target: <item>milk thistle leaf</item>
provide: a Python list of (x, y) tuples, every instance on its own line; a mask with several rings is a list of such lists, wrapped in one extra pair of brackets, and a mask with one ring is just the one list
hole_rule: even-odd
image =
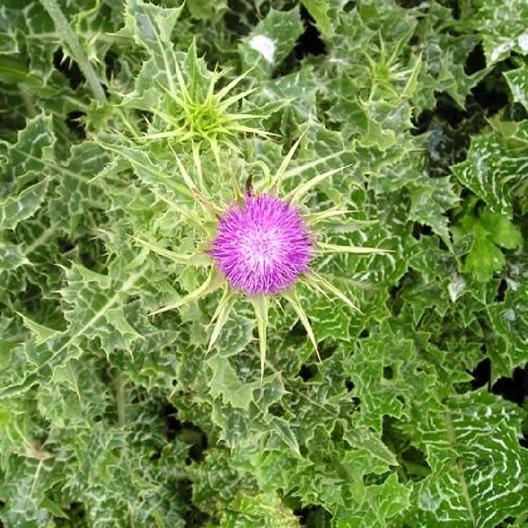
[(36, 322), (22, 314), (18, 312), (18, 314), (22, 319), (25, 326), (31, 330), (36, 337), (35, 341), (37, 345), (42, 344), (52, 339), (57, 337), (60, 333), (59, 331), (49, 328)]

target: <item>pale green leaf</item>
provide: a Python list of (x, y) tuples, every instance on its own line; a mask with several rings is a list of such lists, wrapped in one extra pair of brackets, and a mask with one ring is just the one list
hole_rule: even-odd
[(248, 410), (249, 406), (253, 400), (253, 390), (257, 387), (255, 383), (246, 384), (241, 382), (235, 371), (227, 358), (216, 356), (207, 360), (207, 363), (213, 371), (213, 374), (209, 381), (210, 394), (214, 397), (222, 396), (225, 401), (233, 406), (233, 407)]

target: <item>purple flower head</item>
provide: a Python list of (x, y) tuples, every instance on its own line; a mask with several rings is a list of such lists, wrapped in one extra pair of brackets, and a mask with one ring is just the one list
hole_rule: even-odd
[(231, 287), (245, 292), (249, 295), (262, 294), (274, 295), (286, 290), (301, 274), (307, 271), (313, 248), (311, 235), (303, 219), (297, 210), (286, 202), (272, 195), (263, 194), (256, 196), (246, 195), (243, 205), (234, 205), (221, 216), (218, 223), (218, 232), (212, 243), (211, 254)]

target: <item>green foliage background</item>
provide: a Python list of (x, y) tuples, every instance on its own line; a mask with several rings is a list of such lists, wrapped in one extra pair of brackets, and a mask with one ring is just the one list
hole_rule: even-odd
[[(528, 1), (458, 1), (332, 0), (186, 0), (59, 0), (2, 0), (0, 11), (0, 520), (5, 527), (234, 527), (485, 528), (528, 525), (528, 452), (519, 442), (526, 428), (526, 409), (472, 383), (474, 368), (488, 358), (491, 384), (528, 362), (528, 262), (526, 253), (528, 168)], [(246, 302), (239, 302), (210, 355), (205, 354), (218, 295), (154, 317), (147, 313), (202, 284), (204, 273), (138, 245), (133, 237), (184, 255), (196, 247), (200, 232), (180, 212), (200, 213), (173, 158), (175, 152), (194, 180), (202, 179), (212, 201), (225, 206), (231, 199), (231, 180), (261, 179), (267, 169), (276, 170), (295, 139), (306, 129), (292, 167), (309, 166), (302, 176), (293, 172), (287, 186), (324, 171), (345, 166), (305, 202), (306, 209), (322, 212), (335, 205), (354, 210), (344, 219), (327, 223), (321, 233), (333, 243), (377, 246), (394, 250), (390, 257), (343, 255), (314, 262), (340, 290), (357, 300), (363, 315), (352, 313), (339, 301), (303, 291), (302, 300), (318, 340), (323, 361), (318, 363), (291, 307), (272, 311), (266, 371), (261, 385), (254, 316)], [(216, 128), (220, 114), (202, 105), (215, 68), (223, 72), (217, 91), (244, 72), (248, 75), (224, 95), (237, 98), (229, 112), (255, 115), (243, 124), (274, 135), (266, 137), (246, 131), (236, 118)], [(190, 115), (168, 93), (177, 86), (177, 64), (197, 106)], [(325, 53), (312, 53), (303, 36), (308, 12), (321, 36)], [(255, 50), (255, 36), (267, 36), (274, 44), (271, 58)], [(54, 5), (65, 16), (66, 29), (50, 17)]]

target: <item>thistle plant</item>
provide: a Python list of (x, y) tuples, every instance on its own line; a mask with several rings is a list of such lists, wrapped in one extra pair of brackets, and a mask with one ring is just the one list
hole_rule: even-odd
[[(342, 171), (346, 166), (326, 171), (302, 182), (287, 193), (283, 193), (283, 182), (295, 175), (299, 175), (334, 156), (330, 156), (291, 170), (287, 169), (301, 141), (302, 135), (287, 154), (275, 174), (254, 190), (250, 186), (243, 194), (235, 182), (233, 186), (233, 202), (224, 209), (219, 208), (203, 195), (191, 178), (179, 157), (174, 153), (176, 164), (185, 182), (199, 203), (205, 215), (205, 221), (192, 220), (201, 226), (205, 236), (202, 253), (208, 260), (209, 272), (206, 280), (198, 288), (150, 313), (153, 315), (175, 309), (202, 298), (219, 289), (224, 290), (211, 321), (212, 328), (208, 349), (208, 353), (218, 338), (238, 297), (245, 296), (253, 306), (257, 322), (262, 381), (266, 359), (268, 314), (271, 303), (280, 304), (282, 299), (290, 304), (304, 327), (316, 353), (319, 357), (317, 340), (307, 315), (300, 301), (296, 286), (301, 284), (322, 294), (336, 297), (354, 311), (359, 312), (358, 307), (325, 277), (311, 268), (310, 262), (321, 254), (350, 253), (358, 255), (387, 252), (377, 248), (328, 244), (318, 239), (316, 228), (319, 223), (329, 218), (346, 214), (346, 210), (336, 208), (312, 214), (302, 206), (302, 199), (318, 184)], [(177, 262), (194, 264), (196, 255), (182, 256), (136, 238), (143, 246)]]
[[(0, 1), (0, 527), (233, 527), (298, 528), (302, 525), (342, 528), (528, 528), (528, 388), (525, 383), (528, 346), (528, 4), (527, 0), (458, 2), (347, 1), (62, 0)], [(319, 33), (325, 52), (316, 55), (308, 34)], [(464, 156), (454, 147), (464, 139)]]

